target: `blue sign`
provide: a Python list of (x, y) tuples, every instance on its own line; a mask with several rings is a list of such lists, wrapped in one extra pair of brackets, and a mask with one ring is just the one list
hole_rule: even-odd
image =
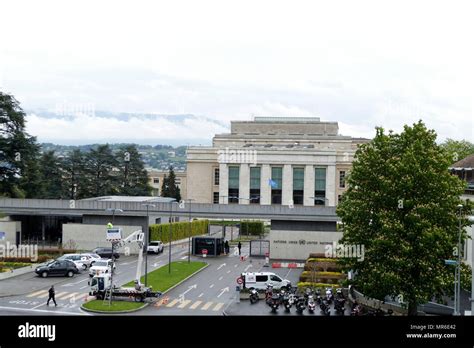
[(457, 263), (457, 261), (455, 260), (445, 260), (445, 264), (448, 265), (456, 265)]
[(0, 232), (0, 240), (4, 240), (5, 238), (6, 232)]

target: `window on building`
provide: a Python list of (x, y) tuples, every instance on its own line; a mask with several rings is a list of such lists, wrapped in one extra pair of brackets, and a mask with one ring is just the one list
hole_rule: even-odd
[(303, 204), (304, 190), (304, 168), (293, 168), (293, 202), (295, 205), (299, 205)]
[(315, 168), (315, 190), (314, 194), (315, 200), (315, 205), (325, 205), (326, 203), (326, 168)]
[(213, 192), (213, 202), (214, 204), (218, 204), (220, 203), (219, 200), (219, 192)]
[(345, 180), (346, 172), (344, 171), (340, 171), (339, 174), (339, 187), (341, 188), (345, 188)]
[(219, 177), (220, 173), (219, 172), (219, 168), (215, 168), (214, 171), (214, 185), (219, 185)]
[(231, 203), (239, 203), (239, 169), (241, 169), (237, 166), (229, 166), (228, 171), (229, 169), (228, 192), (228, 202)]
[(272, 167), (272, 175), (271, 179), (273, 183), (271, 191), (271, 203), (274, 204), (281, 204), (282, 202), (282, 167)]
[(260, 198), (261, 176), (261, 168), (259, 167), (251, 167), (250, 170), (250, 196), (249, 198), (251, 203), (259, 204), (260, 202)]
[(160, 181), (159, 178), (153, 178), (153, 183), (155, 184), (159, 184)]

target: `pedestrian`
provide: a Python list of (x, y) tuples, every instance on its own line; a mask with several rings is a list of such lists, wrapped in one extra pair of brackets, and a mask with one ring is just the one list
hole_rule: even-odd
[(239, 255), (241, 255), (241, 249), (242, 245), (240, 241), (239, 240), (238, 247)]
[(225, 250), (225, 252), (228, 256), (230, 249), (230, 247), (228, 241), (225, 241), (225, 248), (224, 246)]
[(57, 305), (57, 304), (55, 300), (55, 291), (54, 286), (53, 284), (49, 290), (49, 296), (47, 302), (47, 306), (49, 306), (49, 303), (51, 299), (54, 303), (56, 307)]

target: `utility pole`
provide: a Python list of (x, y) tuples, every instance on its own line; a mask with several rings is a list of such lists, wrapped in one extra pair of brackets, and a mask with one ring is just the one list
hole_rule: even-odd
[[(114, 253), (114, 247), (115, 245), (113, 241), (111, 241), (111, 257), (112, 261), (110, 283), (109, 303), (109, 306), (111, 306), (112, 302), (113, 281), (114, 267), (115, 260)], [(121, 209), (113, 208), (109, 208), (105, 210), (108, 211), (112, 211), (112, 226), (114, 226), (114, 222), (115, 212), (123, 212), (123, 210)]]
[[(144, 240), (145, 248), (145, 287), (147, 287), (147, 273), (148, 275), (147, 267), (148, 263), (147, 260), (148, 252), (147, 250), (149, 242), (149, 207), (156, 207), (156, 205), (148, 203), (146, 203), (141, 205), (146, 206), (147, 218), (146, 222), (146, 226), (145, 241)], [(139, 251), (142, 252), (143, 252), (143, 250)]]
[(176, 199), (174, 199), (169, 202), (170, 204), (170, 211), (169, 230), (169, 275), (171, 272), (171, 250), (172, 232), (172, 217), (173, 207), (173, 203), (176, 202)]

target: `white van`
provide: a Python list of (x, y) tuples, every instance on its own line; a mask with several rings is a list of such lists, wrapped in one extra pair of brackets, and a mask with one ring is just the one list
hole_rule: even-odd
[(267, 284), (271, 285), (275, 289), (279, 289), (285, 287), (291, 287), (291, 283), (288, 279), (283, 279), (278, 275), (274, 273), (270, 272), (249, 272), (245, 273), (242, 273), (241, 276), (243, 280), (243, 284), (244, 288), (254, 288), (258, 290), (264, 290), (267, 288)]

